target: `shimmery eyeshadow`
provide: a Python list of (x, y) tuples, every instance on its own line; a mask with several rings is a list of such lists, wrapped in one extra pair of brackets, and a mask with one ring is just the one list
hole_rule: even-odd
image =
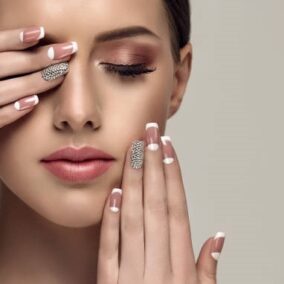
[(139, 64), (141, 63), (150, 64), (154, 61), (158, 54), (158, 47), (149, 44), (133, 43), (115, 43), (110, 43), (102, 49), (96, 49), (96, 55), (104, 61), (108, 61), (114, 64)]

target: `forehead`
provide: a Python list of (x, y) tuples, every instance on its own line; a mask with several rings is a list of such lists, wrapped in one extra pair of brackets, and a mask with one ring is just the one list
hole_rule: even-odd
[(67, 35), (73, 35), (77, 34), (85, 37), (92, 36), (96, 33), (117, 28), (134, 25), (140, 25), (150, 29), (164, 39), (168, 39), (168, 28), (166, 22), (166, 14), (163, 8), (163, 0), (71, 0), (31, 0), (27, 1), (19, 0), (0, 0), (0, 29), (21, 27), (31, 25), (43, 25), (49, 32), (57, 35), (63, 38)]

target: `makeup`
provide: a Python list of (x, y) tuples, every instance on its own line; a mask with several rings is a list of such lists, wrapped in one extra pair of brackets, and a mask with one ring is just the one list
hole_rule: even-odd
[(124, 42), (115, 42), (109, 43), (104, 46), (98, 46), (94, 51), (95, 57), (94, 61), (96, 66), (104, 69), (108, 72), (117, 73), (121, 76), (133, 76), (133, 77), (144, 74), (153, 72), (157, 69), (155, 65), (157, 59), (158, 53), (158, 47), (152, 44), (141, 43), (137, 43), (129, 41)]
[(68, 147), (59, 150), (46, 157), (41, 160), (42, 165), (49, 171), (56, 176), (61, 179), (65, 181), (74, 182), (85, 182), (90, 181), (96, 178), (106, 172), (111, 166), (114, 162), (114, 158), (108, 154), (92, 147), (86, 147), (78, 149), (72, 147)]

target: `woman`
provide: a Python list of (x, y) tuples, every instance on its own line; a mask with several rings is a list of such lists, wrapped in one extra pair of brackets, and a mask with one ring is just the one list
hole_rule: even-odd
[(190, 12), (187, 0), (171, 1), (148, 1), (146, 6), (144, 0), (66, 1), (44, 0), (40, 1), (0, 0), (0, 142), (0, 176), (2, 183), (0, 230), (1, 239), (0, 268), (0, 283), (123, 283), (179, 283), (216, 283), (217, 260), (224, 241), (224, 234), (219, 232), (204, 243), (196, 263), (193, 251), (187, 206), (180, 168), (170, 137), (164, 135), (167, 119), (173, 116), (180, 107), (190, 73), (192, 57), (192, 46), (188, 41), (190, 26)]

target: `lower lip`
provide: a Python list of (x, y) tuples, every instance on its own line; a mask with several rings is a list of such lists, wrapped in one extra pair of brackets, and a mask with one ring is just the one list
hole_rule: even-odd
[(42, 162), (46, 169), (47, 169), (53, 174), (63, 180), (71, 182), (83, 182), (90, 181), (101, 175), (109, 169), (112, 164), (114, 160), (93, 160), (81, 162), (75, 162), (59, 160), (54, 161), (44, 161)]

